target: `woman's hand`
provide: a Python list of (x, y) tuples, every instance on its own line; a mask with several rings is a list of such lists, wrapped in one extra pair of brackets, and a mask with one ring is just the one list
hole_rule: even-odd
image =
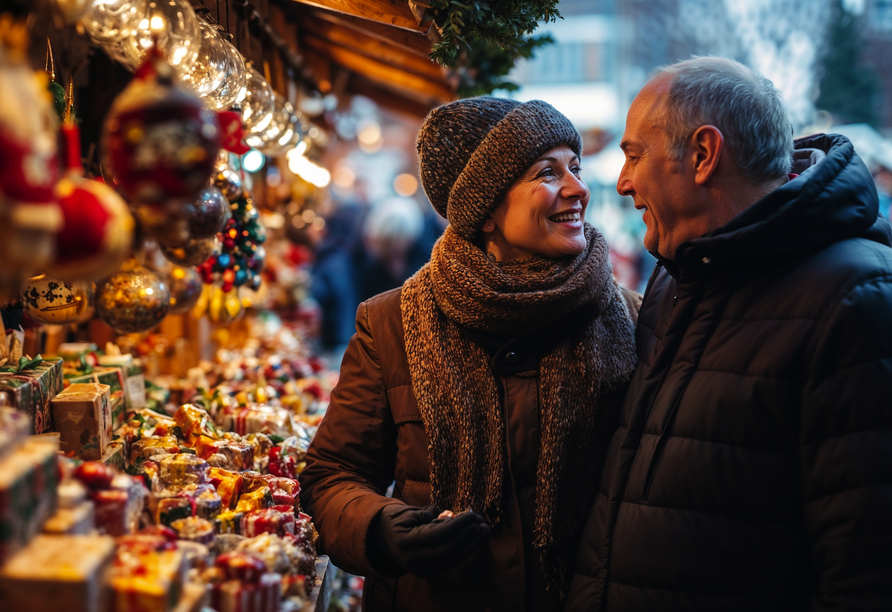
[(481, 515), (471, 512), (465, 512), (453, 517), (450, 511), (439, 513), (436, 505), (423, 508), (399, 504), (392, 504), (385, 507), (379, 515), (379, 521), (372, 522), (372, 529), (379, 533), (369, 535), (377, 540), (377, 549), (384, 549), (395, 564), (404, 571), (419, 577), (424, 577), (450, 569), (474, 552), (489, 535), (490, 528)]

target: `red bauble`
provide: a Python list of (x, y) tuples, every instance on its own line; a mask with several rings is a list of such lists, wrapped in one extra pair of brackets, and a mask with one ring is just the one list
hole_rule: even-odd
[(159, 204), (181, 199), (188, 202), (195, 199), (208, 183), (221, 143), (221, 133), (216, 114), (206, 109), (200, 99), (173, 83), (173, 69), (156, 54), (151, 54), (132, 82), (114, 101), (104, 127), (103, 144), (105, 162), (118, 182), (118, 189), (130, 203)]

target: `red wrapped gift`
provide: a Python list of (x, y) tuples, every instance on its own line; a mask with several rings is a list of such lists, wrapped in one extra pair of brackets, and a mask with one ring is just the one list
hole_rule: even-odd
[(242, 535), (250, 538), (265, 533), (270, 533), (278, 535), (290, 534), (294, 534), (295, 517), (293, 513), (282, 512), (271, 508), (246, 513), (242, 518)]

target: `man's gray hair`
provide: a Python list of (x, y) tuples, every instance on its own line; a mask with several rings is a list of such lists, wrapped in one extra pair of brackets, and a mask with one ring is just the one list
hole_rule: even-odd
[(702, 125), (711, 125), (719, 129), (724, 137), (727, 150), (742, 173), (757, 184), (786, 176), (791, 170), (793, 148), (792, 125), (782, 96), (770, 80), (760, 73), (732, 60), (718, 57), (696, 57), (656, 69), (654, 76), (668, 75), (671, 83), (670, 92), (662, 106), (662, 124), (668, 140), (669, 155), (680, 162), (692, 134)]

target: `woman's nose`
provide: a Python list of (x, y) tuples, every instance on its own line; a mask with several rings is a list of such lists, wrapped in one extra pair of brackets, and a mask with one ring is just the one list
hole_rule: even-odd
[(563, 190), (563, 196), (569, 199), (580, 199), (585, 198), (590, 193), (586, 183), (582, 179), (571, 172), (568, 172), (566, 176), (569, 177), (564, 181)]

